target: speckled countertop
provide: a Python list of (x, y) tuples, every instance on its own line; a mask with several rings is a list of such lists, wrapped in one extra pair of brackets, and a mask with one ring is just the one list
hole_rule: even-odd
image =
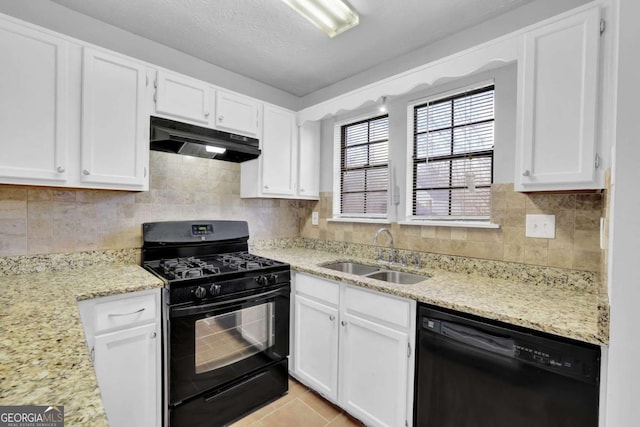
[(162, 287), (161, 281), (137, 265), (119, 265), (103, 264), (66, 270), (0, 276), (0, 405), (64, 405), (66, 426), (108, 426), (106, 419), (93, 368), (87, 349), (77, 304), (78, 300)]
[(428, 280), (412, 285), (398, 285), (326, 269), (318, 265), (341, 261), (353, 261), (375, 265), (372, 260), (317, 250), (293, 248), (254, 249), (254, 253), (289, 263), (293, 269), (419, 301), (469, 313), (496, 320), (594, 344), (606, 344), (608, 340), (608, 301), (596, 292), (570, 286), (557, 286), (529, 283), (513, 279), (492, 278), (480, 275), (449, 272), (424, 266), (419, 270), (404, 267), (405, 271), (432, 275)]

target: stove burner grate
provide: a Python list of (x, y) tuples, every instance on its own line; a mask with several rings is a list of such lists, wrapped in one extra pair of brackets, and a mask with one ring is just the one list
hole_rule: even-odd
[(160, 267), (166, 276), (171, 279), (180, 279), (195, 278), (207, 275), (219, 274), (221, 269), (192, 256), (187, 258), (180, 258), (164, 259), (160, 261)]

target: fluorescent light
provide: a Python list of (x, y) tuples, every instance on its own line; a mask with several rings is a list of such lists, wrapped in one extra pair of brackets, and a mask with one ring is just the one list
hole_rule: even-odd
[(359, 24), (359, 16), (356, 11), (341, 0), (282, 0), (288, 5), (299, 13), (313, 24), (331, 37), (335, 36)]
[(226, 148), (219, 147), (210, 145), (206, 145), (205, 148), (206, 151), (210, 153), (223, 154), (226, 150)]

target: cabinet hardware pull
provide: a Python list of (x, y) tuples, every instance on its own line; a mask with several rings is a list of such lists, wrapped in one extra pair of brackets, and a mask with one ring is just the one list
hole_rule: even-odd
[(218, 118), (218, 119), (221, 123), (224, 119), (224, 116), (223, 115), (219, 115)]
[(348, 325), (347, 324), (347, 322), (343, 320), (342, 322), (341, 320), (341, 325), (344, 326)]
[(210, 112), (206, 112), (205, 111), (204, 116), (208, 118), (210, 116)]
[(151, 338), (154, 339), (157, 337), (157, 333), (156, 332), (152, 332), (150, 335)]
[(268, 187), (270, 186), (266, 185), (263, 187), (268, 190), (270, 188)]
[(65, 168), (61, 166), (58, 166), (56, 170), (57, 170), (58, 173), (63, 173), (65, 172)]
[(92, 362), (96, 361), (95, 360), (95, 347), (92, 347), (90, 351), (90, 357)]
[(90, 171), (86, 169), (83, 169), (82, 173), (87, 176), (90, 175)]
[(139, 310), (128, 313), (111, 313), (107, 315), (110, 317), (116, 317), (127, 316), (137, 314), (142, 312), (145, 311), (146, 308), (142, 307), (144, 308), (139, 309)]
[(330, 315), (329, 317), (330, 321), (334, 321), (335, 320), (335, 316), (334, 315)]
[(530, 171), (528, 170), (526, 170), (521, 174), (526, 177), (530, 176)]

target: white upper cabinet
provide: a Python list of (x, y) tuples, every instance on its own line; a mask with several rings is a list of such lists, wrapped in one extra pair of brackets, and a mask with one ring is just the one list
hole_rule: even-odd
[(597, 169), (598, 163), (597, 150), (599, 66), (600, 36), (600, 9), (596, 7), (548, 24), (525, 33), (522, 39), (521, 50), (518, 66), (518, 97), (515, 189), (521, 191), (592, 189), (602, 187), (601, 175)]
[(242, 163), (241, 184), (241, 197), (283, 198), (294, 199), (319, 199), (319, 182), (320, 172), (319, 168), (320, 148), (320, 122), (308, 122), (299, 128), (296, 124), (296, 113), (266, 103), (264, 109), (263, 132), (261, 144), (262, 154), (258, 159)]
[(295, 180), (297, 152), (297, 130), (295, 113), (270, 105), (265, 105), (264, 112), (264, 124), (261, 159), (262, 165), (262, 193), (266, 195), (281, 196), (293, 196), (295, 192)]
[(301, 198), (319, 199), (320, 165), (320, 133), (321, 121), (315, 121), (313, 122), (306, 122), (299, 127), (298, 157), (297, 162), (298, 176), (297, 195)]
[(258, 138), (261, 132), (262, 110), (262, 103), (254, 99), (234, 93), (218, 89), (216, 92), (216, 105), (215, 128), (230, 132)]
[(0, 158), (0, 183), (30, 183), (46, 185), (63, 185), (68, 175), (67, 153), (68, 103), (69, 92), (68, 85), (69, 43), (62, 39), (0, 19), (0, 55), (2, 62), (0, 69), (0, 133), (2, 137), (2, 154)]
[(148, 140), (149, 118), (145, 103), (146, 83), (145, 66), (125, 58), (89, 48), (83, 48), (82, 87), (81, 178), (83, 182), (106, 185), (110, 188), (148, 189), (147, 165), (148, 161)]
[(181, 121), (187, 121), (206, 127), (212, 127), (213, 123), (209, 120), (212, 116), (212, 96), (213, 90), (208, 83), (181, 75), (167, 72), (163, 70), (158, 70), (155, 83), (156, 91), (154, 98), (155, 102), (155, 115)]

